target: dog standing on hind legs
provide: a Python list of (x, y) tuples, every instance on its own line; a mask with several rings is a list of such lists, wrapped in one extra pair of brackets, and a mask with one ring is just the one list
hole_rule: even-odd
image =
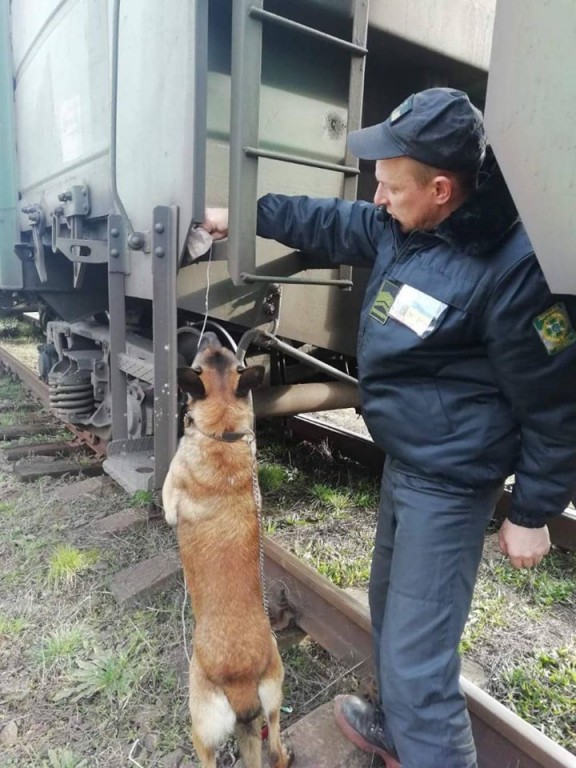
[(260, 529), (251, 390), (261, 383), (265, 369), (259, 366), (245, 368), (212, 332), (204, 334), (191, 368), (178, 369), (179, 386), (189, 395), (184, 432), (161, 491), (166, 521), (177, 528), (180, 555), (195, 617), (193, 652), (190, 664), (190, 709), (192, 725), (192, 741), (203, 768), (216, 768), (216, 750), (233, 732), (236, 736), (245, 768), (262, 768), (261, 717), (265, 716), (268, 723), (271, 768), (289, 768), (293, 754), (281, 743), (279, 715), (282, 698), (283, 666), (264, 606), (260, 567)]

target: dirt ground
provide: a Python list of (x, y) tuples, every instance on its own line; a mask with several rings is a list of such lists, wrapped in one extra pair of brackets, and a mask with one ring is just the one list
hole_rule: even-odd
[[(131, 497), (106, 478), (81, 484), (73, 478), (20, 484), (4, 463), (0, 472), (0, 768), (117, 768), (134, 765), (144, 768), (191, 768), (196, 764), (188, 736), (185, 645), (189, 645), (193, 619), (180, 578), (161, 592), (132, 605), (119, 606), (110, 591), (110, 579), (117, 571), (154, 555), (176, 550), (175, 534), (161, 521), (148, 519), (145, 499)], [(515, 573), (498, 552), (494, 533), (488, 537), (472, 610), (460, 649), (470, 675), (492, 694), (576, 753), (576, 555), (556, 551), (534, 572)], [(286, 444), (275, 431), (265, 430), (258, 437), (265, 531), (342, 588), (366, 591), (379, 483), (356, 465), (315, 446)], [(309, 641), (282, 652), (286, 671), (284, 727), (340, 692), (352, 690), (358, 685), (354, 674)], [(120, 535), (99, 533), (95, 521), (130, 508), (139, 508), (142, 522)], [(358, 416), (352, 411), (330, 419), (360, 433), (366, 429)], [(222, 748), (221, 765), (231, 766), (235, 760), (232, 743)], [(6, 381), (0, 377), (0, 401), (7, 400)], [(17, 412), (4, 423), (18, 423)]]

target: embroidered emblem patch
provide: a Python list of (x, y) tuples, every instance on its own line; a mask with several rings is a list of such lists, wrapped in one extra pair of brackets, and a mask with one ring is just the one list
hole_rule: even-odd
[(394, 109), (390, 115), (390, 123), (393, 124), (405, 114), (411, 111), (413, 107), (414, 93), (406, 99), (398, 106)]
[(379, 322), (383, 324), (387, 321), (390, 309), (399, 290), (400, 285), (390, 280), (385, 279), (382, 284), (370, 311), (370, 316), (374, 318)]
[(534, 319), (533, 324), (541, 339), (549, 355), (554, 355), (566, 348), (576, 341), (576, 333), (573, 328), (564, 303), (557, 303), (541, 314)]

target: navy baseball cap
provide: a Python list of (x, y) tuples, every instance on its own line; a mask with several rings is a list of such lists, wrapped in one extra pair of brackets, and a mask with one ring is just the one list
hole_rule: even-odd
[(395, 109), (383, 123), (352, 132), (348, 135), (348, 145), (351, 152), (361, 159), (376, 160), (407, 156), (425, 164), (444, 170), (461, 171), (478, 171), (485, 155), (486, 143), (482, 114), (471, 102), (464, 92), (449, 88), (432, 88), (411, 95)]

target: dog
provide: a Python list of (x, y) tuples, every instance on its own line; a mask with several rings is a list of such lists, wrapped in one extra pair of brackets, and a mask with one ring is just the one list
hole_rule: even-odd
[(256, 460), (251, 391), (263, 381), (263, 366), (242, 367), (232, 352), (221, 345), (216, 335), (208, 332), (202, 337), (191, 368), (178, 368), (178, 384), (188, 397), (183, 434), (163, 485), (162, 496), (166, 521), (177, 528), (180, 555), (195, 618), (193, 652), (190, 664), (190, 688), (189, 703), (192, 726), (192, 742), (203, 768), (216, 768), (216, 748), (234, 732), (245, 768), (262, 768), (262, 717), (268, 722), (270, 762), (273, 768), (289, 768), (293, 755), (281, 742), (279, 720), (284, 669), (264, 606), (260, 564), (261, 535), (260, 530)]

